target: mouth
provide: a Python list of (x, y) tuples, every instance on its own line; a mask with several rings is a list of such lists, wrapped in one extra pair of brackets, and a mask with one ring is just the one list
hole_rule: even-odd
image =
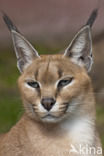
[(61, 109), (56, 112), (54, 111), (50, 112), (52, 111), (48, 112), (45, 111), (45, 112), (40, 111), (42, 112), (36, 111), (38, 110), (34, 108), (34, 104), (30, 104), (32, 105), (33, 112), (37, 115), (38, 118), (39, 116), (40, 121), (44, 122), (53, 123), (51, 122), (55, 123), (58, 122), (62, 120), (66, 117), (66, 113), (69, 106), (69, 102), (64, 102), (62, 106), (59, 108)]
[(44, 116), (40, 119), (44, 122), (55, 122), (60, 119), (58, 118), (60, 117), (53, 116), (55, 115), (48, 114)]
[(50, 114), (48, 114), (43, 117), (42, 118), (42, 119), (49, 118), (59, 118), (55, 116)]

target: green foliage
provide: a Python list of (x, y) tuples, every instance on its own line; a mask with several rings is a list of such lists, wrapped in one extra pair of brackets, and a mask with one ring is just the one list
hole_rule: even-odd
[(17, 69), (16, 68), (16, 59), (14, 54), (7, 50), (1, 50), (0, 57), (0, 131), (1, 133), (9, 130), (12, 125), (16, 123), (16, 122), (19, 118), (20, 114), (22, 114), (23, 110), (21, 103), (21, 101), (19, 97), (16, 81), (19, 75), (19, 73)]

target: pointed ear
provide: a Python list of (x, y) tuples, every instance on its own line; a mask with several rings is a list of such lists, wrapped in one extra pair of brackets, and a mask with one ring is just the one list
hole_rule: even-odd
[(68, 57), (75, 63), (81, 66), (83, 66), (88, 70), (86, 71), (90, 71), (93, 61), (92, 56), (92, 42), (91, 37), (90, 26), (87, 25), (83, 27), (75, 36), (71, 43), (66, 50), (64, 54), (64, 56)]
[(17, 32), (13, 31), (11, 31), (12, 38), (15, 51), (17, 58), (17, 66), (21, 73), (22, 72), (23, 72), (26, 67), (32, 63), (33, 59), (36, 59), (34, 58), (39, 57), (38, 53), (37, 52), (33, 47), (22, 35)]
[(38, 53), (28, 41), (21, 35), (16, 27), (12, 22), (8, 16), (4, 14), (3, 18), (5, 22), (11, 33), (14, 47), (17, 59), (17, 66), (20, 72), (23, 72), (25, 68), (32, 63), (33, 59), (39, 57)]

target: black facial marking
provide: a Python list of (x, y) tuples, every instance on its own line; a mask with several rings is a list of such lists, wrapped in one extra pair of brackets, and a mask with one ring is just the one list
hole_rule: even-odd
[(19, 31), (15, 25), (13, 23), (9, 17), (3, 12), (1, 13), (3, 13), (3, 17), (4, 21), (5, 22), (7, 26), (10, 31), (13, 30), (17, 31), (15, 32), (19, 32)]
[(37, 71), (35, 73), (35, 78), (37, 81), (38, 77), (38, 74), (39, 72), (37, 68)]
[(59, 78), (63, 77), (62, 76), (62, 70), (60, 68), (58, 71)]
[(98, 14), (98, 9), (94, 9), (89, 18), (86, 24), (87, 26), (88, 24), (91, 28), (93, 24), (94, 23), (96, 18)]
[(47, 72), (49, 70), (50, 60), (51, 62), (50, 58), (50, 56), (47, 62), (46, 71)]

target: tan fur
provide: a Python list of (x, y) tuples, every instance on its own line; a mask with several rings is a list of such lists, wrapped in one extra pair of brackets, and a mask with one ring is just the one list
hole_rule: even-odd
[[(19, 78), (18, 83), (22, 98), (24, 106), (26, 112), (18, 123), (6, 134), (0, 138), (0, 156), (79, 156), (79, 154), (71, 153), (69, 152), (72, 144), (76, 147), (81, 143), (83, 144), (89, 143), (89, 146), (94, 146), (97, 148), (100, 144), (99, 138), (96, 132), (95, 119), (96, 121), (95, 114), (95, 100), (93, 95), (93, 91), (90, 79), (85, 69), (73, 63), (67, 58), (60, 55), (49, 55), (45, 56), (41, 56), (41, 58), (36, 58), (31, 65), (27, 67), (27, 68)], [(39, 105), (40, 98), (46, 96), (54, 96), (59, 104), (59, 108), (51, 113), (57, 117), (57, 120), (53, 122), (42, 121), (41, 119), (46, 113), (41, 112), (38, 105)], [(70, 129), (75, 126), (73, 126), (73, 122), (77, 123), (76, 119), (80, 120), (88, 119), (93, 135), (92, 139), (90, 143), (85, 140), (80, 140), (81, 130), (79, 125), (78, 127), (79, 131), (76, 130), (76, 128)], [(60, 91), (56, 90), (56, 82), (66, 76), (71, 76), (74, 77), (73, 84), (68, 86)], [(34, 91), (26, 86), (25, 84), (28, 79), (36, 80), (41, 83), (41, 93), (34, 89)], [(69, 106), (72, 100), (77, 101), (76, 106), (69, 113), (66, 109), (66, 105), (62, 103), (65, 103), (70, 100)], [(84, 122), (81, 128), (83, 129)], [(61, 72), (61, 78), (59, 73), (59, 72)], [(84, 135), (89, 135), (88, 133)]]

